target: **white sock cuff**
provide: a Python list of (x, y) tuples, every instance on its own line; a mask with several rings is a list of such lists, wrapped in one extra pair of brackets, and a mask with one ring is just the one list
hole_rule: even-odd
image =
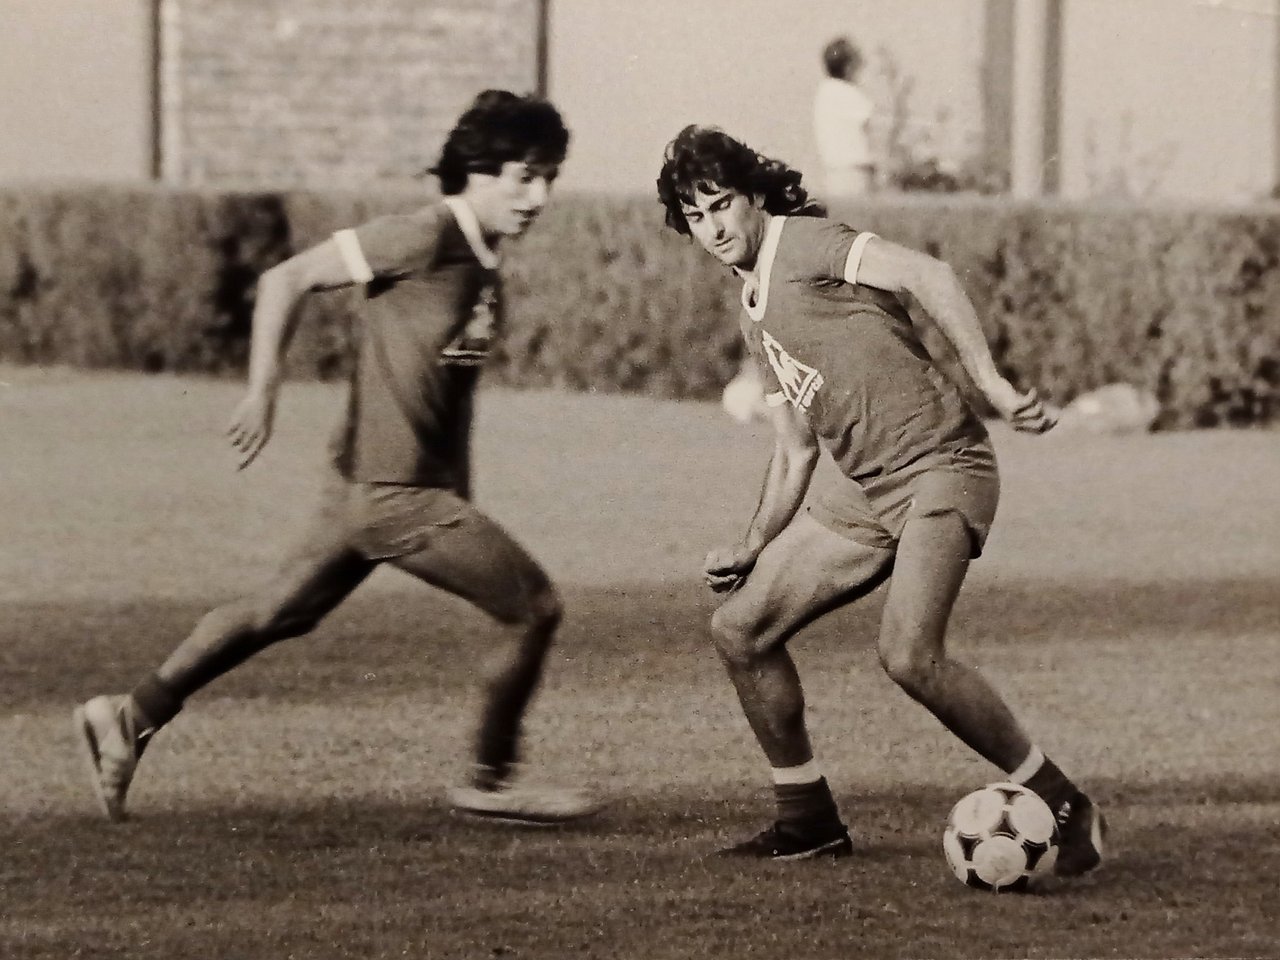
[(1008, 774), (1009, 780), (1014, 783), (1024, 784), (1038, 771), (1045, 761), (1045, 755), (1038, 747), (1032, 746), (1030, 752), (1021, 764), (1013, 771)]
[(774, 783), (781, 785), (794, 785), (812, 783), (822, 778), (823, 774), (816, 760), (812, 759), (801, 765), (782, 768), (775, 767), (771, 768)]

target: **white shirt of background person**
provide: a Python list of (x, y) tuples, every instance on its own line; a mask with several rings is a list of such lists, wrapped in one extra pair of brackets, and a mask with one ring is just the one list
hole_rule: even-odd
[(868, 192), (872, 188), (874, 165), (868, 127), (874, 111), (873, 101), (855, 82), (862, 63), (860, 52), (844, 37), (831, 41), (824, 50), (823, 59), (828, 75), (819, 82), (814, 99), (813, 119), (816, 148), (825, 179), (824, 187), (829, 197), (854, 196)]

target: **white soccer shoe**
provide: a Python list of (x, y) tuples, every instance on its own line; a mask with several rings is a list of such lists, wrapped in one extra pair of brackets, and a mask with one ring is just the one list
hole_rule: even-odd
[(95, 697), (76, 707), (73, 712), (74, 733), (90, 769), (92, 785), (101, 808), (109, 820), (116, 822), (126, 819), (125, 800), (141, 752), (139, 739), (127, 710), (122, 709), (126, 699), (124, 695), (104, 696)]
[(457, 812), (474, 817), (502, 823), (533, 826), (552, 826), (585, 818), (599, 811), (604, 803), (585, 791), (545, 786), (525, 785), (507, 782), (492, 790), (485, 790), (471, 785), (454, 787), (448, 789), (448, 799)]

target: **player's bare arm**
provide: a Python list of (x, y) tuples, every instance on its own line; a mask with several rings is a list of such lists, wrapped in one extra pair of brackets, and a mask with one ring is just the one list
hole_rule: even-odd
[(259, 279), (253, 316), (248, 388), (245, 396), (235, 409), (226, 429), (227, 437), (240, 456), (240, 470), (252, 462), (270, 438), (279, 386), (281, 365), (296, 326), (297, 306), (305, 294), (313, 290), (330, 289), (350, 284), (352, 280), (335, 242), (329, 239), (265, 271)]
[(973, 305), (950, 265), (924, 253), (875, 237), (867, 243), (857, 269), (857, 282), (898, 294), (910, 294), (934, 320), (954, 346), (966, 371), (1002, 418), (1021, 431), (1040, 433), (1050, 429), (1057, 422), (1057, 412), (1043, 403), (1034, 390), (1020, 392), (998, 371)]
[(775, 444), (756, 511), (743, 539), (739, 544), (712, 550), (706, 558), (705, 573), (706, 582), (716, 593), (731, 589), (749, 573), (762, 549), (784, 529), (799, 509), (809, 486), (819, 455), (817, 440), (804, 417), (788, 403), (771, 408), (770, 415), (775, 431)]

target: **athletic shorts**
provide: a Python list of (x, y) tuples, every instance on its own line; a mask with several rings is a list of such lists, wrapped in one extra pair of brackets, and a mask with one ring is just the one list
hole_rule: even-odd
[(999, 479), (994, 452), (990, 446), (984, 444), (954, 453), (949, 462), (935, 463), (918, 470), (904, 470), (861, 484), (845, 479), (822, 493), (808, 506), (808, 511), (817, 521), (838, 534), (873, 547), (895, 549), (907, 520), (956, 512), (963, 520), (972, 536), (971, 558), (980, 557), (994, 519), (999, 499)]
[(325, 484), (318, 509), (292, 556), (320, 567), (328, 558), (356, 553), (372, 566), (385, 562), (473, 603), (502, 622), (525, 620), (532, 606), (554, 590), (547, 575), (539, 565), (505, 529), (451, 489), (347, 481), (336, 474)]

